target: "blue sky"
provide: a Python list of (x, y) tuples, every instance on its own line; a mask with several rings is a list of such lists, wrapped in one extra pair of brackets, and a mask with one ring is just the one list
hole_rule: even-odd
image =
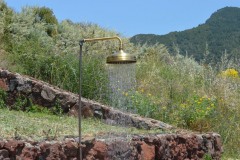
[(66, 19), (70, 19), (74, 22), (88, 22), (95, 23), (101, 26), (101, 27), (116, 31), (127, 37), (142, 33), (147, 34), (149, 33), (162, 35), (174, 31), (181, 31), (195, 27), (205, 22), (210, 16), (214, 12), (222, 8), (227, 6), (240, 7), (240, 0), (4, 0), (8, 5), (16, 11), (21, 11), (21, 8), (25, 6), (45, 6), (51, 8), (59, 21)]

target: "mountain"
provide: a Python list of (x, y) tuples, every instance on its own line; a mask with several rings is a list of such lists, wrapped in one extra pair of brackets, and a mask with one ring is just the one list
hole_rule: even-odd
[(209, 61), (218, 61), (223, 54), (226, 53), (230, 56), (228, 57), (240, 58), (240, 8), (236, 7), (227, 7), (220, 9), (211, 15), (209, 19), (205, 23), (198, 26), (194, 28), (188, 30), (177, 32), (172, 32), (168, 34), (164, 35), (144, 34), (139, 34), (129, 38), (132, 43), (141, 45), (145, 44), (152, 45), (159, 43), (166, 45), (171, 53), (175, 53), (179, 51), (180, 54), (192, 56), (198, 61), (202, 60), (205, 57)]

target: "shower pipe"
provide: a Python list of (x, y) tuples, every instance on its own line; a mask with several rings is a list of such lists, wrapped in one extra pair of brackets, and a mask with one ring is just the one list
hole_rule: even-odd
[(81, 96), (82, 91), (81, 87), (82, 81), (82, 47), (85, 42), (92, 42), (97, 41), (110, 40), (115, 39), (119, 41), (119, 50), (122, 51), (123, 47), (123, 45), (122, 40), (117, 36), (113, 36), (115, 37), (110, 37), (94, 38), (80, 40), (79, 45), (80, 45), (79, 60), (79, 72), (80, 70), (79, 79), (79, 100), (78, 117), (78, 124), (79, 140), (79, 155), (78, 160), (82, 160), (82, 153), (81, 142), (82, 136), (81, 127), (81, 123), (82, 119), (81, 121), (82, 115), (81, 110), (82, 106), (81, 102), (81, 98), (82, 94)]

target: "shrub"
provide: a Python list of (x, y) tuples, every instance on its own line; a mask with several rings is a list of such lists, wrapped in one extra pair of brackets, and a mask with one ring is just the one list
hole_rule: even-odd
[(145, 117), (149, 117), (158, 119), (159, 108), (156, 102), (152, 101), (151, 96), (153, 95), (149, 94), (145, 95), (142, 91), (129, 91), (131, 92), (122, 93), (127, 97), (128, 101), (127, 106), (127, 110), (134, 113), (137, 113)]
[(233, 78), (239, 78), (239, 75), (237, 70), (233, 69), (228, 69), (226, 70), (221, 72), (221, 76), (223, 77), (227, 77), (226, 78), (228, 77)]
[(39, 21), (44, 21), (49, 24), (58, 24), (58, 22), (53, 12), (50, 8), (44, 7), (38, 7), (34, 8), (35, 15), (38, 16), (35, 18), (41, 20)]
[(212, 98), (206, 97), (207, 96), (201, 97), (196, 95), (191, 99), (186, 101), (186, 103), (180, 104), (179, 108), (178, 115), (181, 119), (183, 124), (181, 124), (187, 128), (198, 131), (207, 131), (212, 128), (212, 127), (209, 120), (215, 118), (216, 115), (215, 114), (217, 105), (217, 101), (216, 99), (211, 97)]

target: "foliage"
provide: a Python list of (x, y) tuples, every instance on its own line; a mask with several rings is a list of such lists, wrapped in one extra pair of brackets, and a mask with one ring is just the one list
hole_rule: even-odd
[(207, 154), (205, 154), (203, 158), (205, 160), (212, 160), (212, 159), (211, 155)]
[(27, 107), (26, 110), (26, 112), (36, 113), (51, 114), (53, 113), (48, 109), (48, 108), (36, 105), (32, 104), (32, 105)]
[(54, 105), (50, 110), (50, 112), (54, 114), (55, 115), (57, 115), (62, 116), (63, 114), (63, 109), (61, 107), (59, 100), (56, 100), (55, 104)]
[[(240, 82), (239, 78), (230, 78), (232, 77), (236, 77), (239, 67), (229, 59), (226, 61), (224, 57), (222, 57), (223, 61), (219, 62), (218, 66), (215, 68), (208, 65), (200, 65), (191, 58), (177, 54), (173, 57), (162, 50), (155, 50), (154, 54), (149, 54), (150, 50), (148, 52), (149, 56), (141, 56), (137, 66), (137, 70), (138, 92), (144, 91), (143, 97), (135, 95), (138, 107), (144, 110), (142, 113), (140, 109), (140, 114), (148, 113), (153, 109), (153, 113), (151, 117), (181, 127), (197, 131), (213, 131), (219, 133), (222, 137), (226, 157), (239, 158), (239, 150), (235, 149), (239, 144), (239, 135), (238, 137), (240, 119), (238, 115), (240, 111), (239, 107), (240, 105), (239, 93)], [(219, 75), (223, 73), (227, 73), (227, 78)], [(149, 93), (152, 97), (149, 99)], [(154, 46), (150, 46), (153, 50)], [(232, 65), (235, 69), (231, 69)], [(232, 70), (226, 69), (228, 67)]]
[[(75, 24), (67, 20), (60, 23), (61, 24), (51, 23), (51, 25), (59, 32), (55, 36), (49, 35), (47, 30), (50, 22), (44, 20), (40, 20), (36, 15), (36, 10), (49, 10), (45, 8), (36, 8), (26, 7), (19, 13), (14, 13), (12, 17), (12, 22), (8, 26), (10, 31), (11, 43), (14, 44), (8, 51), (8, 59), (13, 65), (8, 66), (13, 70), (22, 73), (41, 79), (55, 85), (59, 86), (59, 87), (73, 92), (78, 93), (79, 64), (78, 59), (79, 46), (78, 41), (84, 37), (98, 37), (115, 35), (114, 32), (102, 30), (99, 26), (92, 24)], [(118, 45), (114, 40), (109, 42), (103, 42), (88, 44), (84, 44), (83, 67), (83, 74), (85, 75), (83, 78), (83, 96), (89, 98), (102, 101), (107, 101), (103, 99), (108, 95), (102, 94), (107, 89), (107, 77), (104, 64), (104, 57), (112, 52), (114, 48), (116, 49)]]
[(158, 118), (158, 115), (155, 114), (158, 113), (159, 109), (155, 102), (154, 103), (151, 99), (151, 94), (148, 94), (146, 97), (143, 92), (145, 91), (141, 90), (143, 91), (132, 91), (124, 93), (124, 96), (126, 96), (128, 100), (128, 104), (127, 108), (128, 110), (139, 114), (145, 117)]
[(0, 89), (0, 108), (5, 108), (6, 106), (6, 100), (7, 94), (4, 90)]
[(38, 8), (34, 8), (35, 14), (37, 16), (36, 18), (37, 20), (44, 21), (49, 24), (58, 24), (58, 22), (55, 16), (54, 15), (53, 11), (49, 8), (45, 7), (36, 7)]
[(7, 49), (7, 50), (11, 48), (12, 46), (10, 36), (9, 24), (13, 23), (12, 22), (13, 10), (9, 8), (3, 0), (0, 0), (0, 39), (2, 43), (0, 45), (1, 49), (3, 47)]
[(213, 119), (215, 116), (217, 102), (215, 99), (215, 98), (204, 97), (200, 97), (196, 95), (197, 96), (193, 96), (189, 101), (187, 99), (186, 103), (180, 104), (179, 108), (178, 115), (182, 121), (183, 124), (182, 125), (186, 127), (190, 128), (194, 130), (202, 132), (203, 131), (207, 131), (213, 127), (209, 125), (211, 124), (210, 123), (209, 119)]
[(41, 7), (41, 8), (38, 7), (34, 9), (36, 18), (34, 19), (37, 21), (42, 21), (46, 22), (47, 26), (47, 30), (46, 31), (48, 35), (52, 37), (56, 35), (57, 33), (57, 29), (56, 24), (57, 26), (58, 22), (54, 14), (53, 15), (53, 11), (49, 8), (45, 7)]
[(20, 96), (16, 98), (16, 100), (13, 105), (10, 106), (10, 110), (11, 109), (19, 111), (24, 110), (29, 106), (30, 106), (29, 102), (30, 104), (29, 100), (22, 96)]
[(228, 69), (224, 71), (222, 71), (221, 76), (226, 77), (235, 78), (239, 78), (239, 76), (238, 71), (237, 71), (234, 69)]

